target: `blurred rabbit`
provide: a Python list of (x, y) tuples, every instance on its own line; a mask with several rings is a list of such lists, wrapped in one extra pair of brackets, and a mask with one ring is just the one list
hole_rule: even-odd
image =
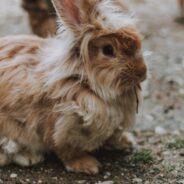
[(128, 138), (125, 132), (134, 122), (138, 103), (140, 88), (140, 84), (146, 77), (146, 66), (143, 59), (141, 51), (141, 40), (138, 32), (135, 27), (133, 19), (123, 4), (118, 0), (53, 0), (54, 5), (58, 14), (60, 27), (58, 31), (58, 35), (54, 38), (44, 39), (32, 36), (11, 36), (0, 39), (0, 165), (2, 166), (13, 162), (23, 166), (28, 166), (38, 163), (43, 160), (44, 153), (48, 151), (54, 151), (61, 160), (68, 171), (81, 172), (91, 174), (95, 174), (99, 172), (100, 163), (93, 157), (89, 153), (105, 145), (109, 144), (115, 148), (122, 149), (127, 146)]
[(22, 5), (24, 9), (28, 12), (30, 24), (33, 32), (34, 33), (39, 36), (44, 37), (46, 37), (50, 35), (54, 35), (56, 32), (56, 14), (53, 6), (51, 2), (51, 0), (22, 0)]
[(178, 1), (180, 8), (180, 13), (181, 17), (183, 17), (184, 19), (184, 0), (178, 0)]

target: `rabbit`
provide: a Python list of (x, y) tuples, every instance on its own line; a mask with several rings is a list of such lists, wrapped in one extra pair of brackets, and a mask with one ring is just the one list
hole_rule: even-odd
[(178, 0), (178, 2), (180, 9), (180, 17), (183, 18), (184, 18), (184, 0)]
[(146, 79), (147, 69), (141, 50), (141, 36), (135, 25), (135, 21), (124, 4), (118, 0), (54, 0), (52, 1), (57, 13), (59, 26), (57, 36), (45, 39), (34, 36), (8, 36), (0, 39), (0, 166), (4, 166), (11, 163), (15, 163), (21, 166), (30, 166), (42, 162), (46, 153), (50, 152), (54, 152), (64, 165), (67, 171), (78, 172), (82, 172), (88, 174), (98, 174), (101, 167), (100, 162), (91, 154), (96, 150), (108, 144), (115, 148), (122, 149), (127, 146), (129, 141), (125, 131), (134, 124), (138, 105), (141, 94), (141, 82)]
[(22, 0), (22, 5), (23, 9), (27, 12), (29, 19), (30, 26), (32, 30), (33, 33), (41, 37), (47, 37), (50, 35), (55, 35), (56, 29), (56, 18), (55, 11), (52, 4), (50, 0), (41, 0), (37, 1), (33, 0)]

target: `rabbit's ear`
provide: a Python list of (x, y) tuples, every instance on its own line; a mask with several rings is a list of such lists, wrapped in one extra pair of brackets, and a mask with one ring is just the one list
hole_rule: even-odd
[(81, 23), (81, 16), (80, 9), (78, 5), (79, 0), (52, 0), (53, 3), (57, 13), (60, 18), (64, 21), (66, 25), (70, 27), (74, 27), (80, 25)]

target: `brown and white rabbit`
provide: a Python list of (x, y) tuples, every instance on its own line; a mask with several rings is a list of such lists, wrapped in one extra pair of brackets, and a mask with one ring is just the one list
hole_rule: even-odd
[(42, 37), (48, 37), (48, 35), (55, 35), (56, 29), (56, 16), (54, 8), (52, 3), (51, 0), (22, 0), (22, 6), (27, 13), (28, 13), (29, 21), (31, 28), (34, 34), (35, 34)]
[(184, 18), (184, 0), (178, 0), (178, 2), (180, 9), (180, 17)]
[(48, 151), (54, 151), (69, 171), (82, 172), (90, 174), (98, 174), (100, 163), (88, 153), (90, 153), (108, 143), (117, 148), (122, 149), (127, 140), (124, 131), (134, 123), (137, 105), (137, 101), (140, 89), (140, 84), (146, 77), (146, 67), (141, 52), (141, 42), (139, 34), (134, 26), (134, 20), (119, 0), (53, 0), (59, 18), (60, 26), (57, 37), (48, 39), (44, 39), (32, 36), (21, 36), (7, 37), (0, 39), (0, 165), (3, 166), (12, 162), (25, 166), (33, 165), (43, 160), (44, 153)]

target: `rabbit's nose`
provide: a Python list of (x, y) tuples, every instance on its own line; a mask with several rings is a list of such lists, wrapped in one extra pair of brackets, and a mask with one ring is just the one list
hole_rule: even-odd
[(142, 62), (144, 61), (140, 62), (136, 64), (135, 75), (140, 78), (140, 81), (142, 81), (146, 79), (147, 69), (147, 68), (144, 62)]

